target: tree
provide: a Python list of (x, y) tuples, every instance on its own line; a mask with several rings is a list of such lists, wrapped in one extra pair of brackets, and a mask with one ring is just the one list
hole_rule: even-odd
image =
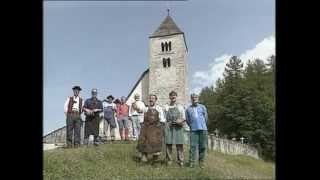
[(266, 159), (274, 160), (275, 156), (275, 144), (274, 140), (275, 136), (275, 66), (275, 56), (270, 56), (266, 65), (261, 59), (257, 59), (248, 62), (246, 67), (243, 69), (243, 64), (237, 56), (232, 56), (227, 64), (223, 74), (223, 78), (219, 79), (215, 82), (215, 87), (211, 86), (203, 89), (200, 94), (200, 102), (207, 106), (209, 117), (209, 123), (208, 127), (209, 131), (214, 131), (216, 128), (220, 130), (220, 135), (234, 135), (238, 137), (244, 136), (247, 142), (255, 146), (259, 151), (261, 156)]

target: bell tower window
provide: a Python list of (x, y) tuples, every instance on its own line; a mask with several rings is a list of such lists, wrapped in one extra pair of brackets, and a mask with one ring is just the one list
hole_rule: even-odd
[(163, 59), (163, 66), (165, 69), (167, 65), (167, 61), (164, 57)]
[(170, 67), (171, 65), (171, 63), (170, 58), (167, 58), (166, 62), (167, 60), (167, 66)]

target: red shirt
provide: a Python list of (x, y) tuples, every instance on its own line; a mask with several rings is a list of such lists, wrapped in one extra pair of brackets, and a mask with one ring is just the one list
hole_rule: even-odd
[(124, 103), (125, 104), (121, 104), (117, 105), (117, 117), (120, 118), (128, 116), (129, 108), (129, 106), (128, 105)]

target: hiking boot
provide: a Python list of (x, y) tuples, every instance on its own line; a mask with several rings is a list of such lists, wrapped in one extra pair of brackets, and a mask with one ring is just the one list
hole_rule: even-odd
[(172, 161), (167, 161), (166, 164), (168, 166), (172, 165)]
[(147, 162), (148, 160), (146, 156), (147, 155), (142, 155), (141, 161), (143, 162)]
[(194, 162), (190, 162), (188, 165), (188, 167), (193, 168), (194, 168)]
[(76, 144), (75, 143), (74, 148), (79, 148), (80, 146), (80, 144)]
[(181, 167), (185, 166), (184, 165), (184, 163), (182, 162), (178, 162), (178, 165)]
[(199, 167), (202, 169), (204, 169), (205, 165), (203, 161), (202, 163), (201, 160), (199, 163)]

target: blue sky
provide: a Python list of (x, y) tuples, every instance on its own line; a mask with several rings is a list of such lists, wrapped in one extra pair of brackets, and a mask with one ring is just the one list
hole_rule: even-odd
[(149, 36), (155, 31), (167, 14), (166, 10), (169, 6), (171, 16), (178, 26), (185, 34), (189, 52), (188, 57), (189, 67), (188, 71), (189, 87), (190, 91), (199, 91), (202, 87), (212, 84), (221, 74), (228, 58), (232, 55), (237, 55), (245, 59), (257, 57), (264, 58), (274, 53), (275, 43), (275, 0), (191, 0), (174, 2), (156, 1), (151, 2), (143, 1), (102, 1), (90, 2), (76, 1), (44, 2), (44, 90), (43, 105), (44, 115), (43, 119), (44, 125), (43, 130), (45, 134), (65, 125), (65, 117), (63, 111), (63, 106), (66, 98), (72, 94), (71, 86), (80, 85), (83, 89), (79, 95), (85, 98), (90, 97), (90, 91), (93, 87), (98, 88), (98, 97), (102, 99), (111, 93), (116, 97), (127, 96), (133, 86), (144, 70), (148, 69)]

